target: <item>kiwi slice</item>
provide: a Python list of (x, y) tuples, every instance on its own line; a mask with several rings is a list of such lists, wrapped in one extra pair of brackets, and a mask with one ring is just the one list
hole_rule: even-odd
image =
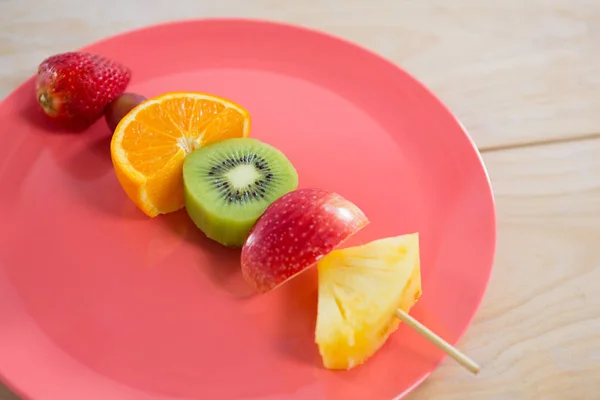
[(183, 163), (183, 178), (186, 209), (188, 214), (198, 228), (204, 232), (209, 238), (227, 246), (236, 247), (242, 246), (253, 225), (271, 203), (287, 193), (296, 189), (298, 184), (298, 175), (293, 165), (281, 151), (270, 145), (253, 138), (233, 138), (226, 139), (203, 146), (188, 155)]

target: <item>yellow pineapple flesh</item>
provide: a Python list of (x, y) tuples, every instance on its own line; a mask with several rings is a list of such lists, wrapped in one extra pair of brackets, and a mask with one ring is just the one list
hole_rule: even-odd
[(376, 240), (363, 245), (333, 251), (318, 262), (318, 310), (315, 337), (325, 368), (330, 369), (351, 369), (362, 364), (379, 350), (389, 337), (397, 328), (400, 322), (395, 316), (395, 310), (399, 308), (408, 313), (421, 295), (421, 287), (419, 241), (418, 233)]

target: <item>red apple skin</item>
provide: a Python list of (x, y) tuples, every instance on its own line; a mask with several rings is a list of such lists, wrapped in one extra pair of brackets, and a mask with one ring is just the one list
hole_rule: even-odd
[(316, 188), (306, 188), (293, 191), (281, 197), (272, 203), (254, 225), (242, 248), (241, 257), (242, 274), (248, 283), (261, 293), (265, 293), (277, 287), (293, 277), (309, 268), (351, 236), (367, 225), (370, 221), (357, 206), (336, 193)]

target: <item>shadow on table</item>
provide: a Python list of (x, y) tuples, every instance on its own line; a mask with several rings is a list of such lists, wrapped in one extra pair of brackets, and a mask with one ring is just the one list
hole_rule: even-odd
[(4, 386), (0, 383), (0, 400), (21, 400), (20, 398), (15, 395)]

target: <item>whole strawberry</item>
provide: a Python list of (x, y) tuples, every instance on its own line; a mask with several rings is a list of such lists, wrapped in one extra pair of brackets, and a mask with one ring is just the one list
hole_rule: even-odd
[(129, 84), (131, 77), (131, 71), (123, 65), (99, 55), (82, 52), (67, 52), (49, 57), (39, 65), (36, 83), (36, 93), (38, 102), (46, 114), (54, 120), (67, 127), (84, 128), (92, 124), (102, 116), (107, 105), (123, 93)]

